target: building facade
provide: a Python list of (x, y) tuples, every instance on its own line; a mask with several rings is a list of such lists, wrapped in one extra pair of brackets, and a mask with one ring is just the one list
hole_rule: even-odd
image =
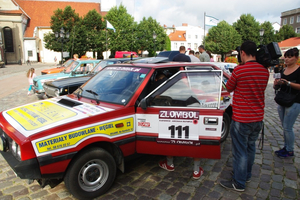
[[(167, 31), (166, 33), (168, 34), (171, 41), (171, 50), (178, 50), (180, 46), (185, 46), (187, 50), (191, 50), (198, 51), (198, 46), (200, 46), (203, 42), (204, 33), (204, 29), (198, 26), (193, 26), (186, 24), (188, 23), (183, 23), (182, 26), (176, 27), (173, 26), (172, 29), (170, 28), (165, 31)], [(165, 28), (166, 30), (166, 26), (164, 26)]]
[(295, 33), (300, 33), (300, 8), (296, 8), (298, 9), (295, 9), (287, 11), (281, 13), (281, 26), (286, 25), (291, 25), (295, 31)]
[[(116, 0), (101, 0), (101, 4), (96, 2), (86, 2), (83, 0), (80, 2), (75, 2), (63, 0), (59, 1), (24, 0), (1, 0), (0, 13), (0, 54), (3, 50), (4, 59), (7, 64), (25, 63), (28, 59), (32, 62), (54, 62), (54, 57), (57, 57), (58, 61), (61, 61), (61, 52), (55, 52), (45, 48), (44, 35), (52, 31), (50, 24), (51, 17), (58, 8), (64, 10), (66, 6), (71, 6), (80, 17), (86, 15), (89, 11), (94, 9), (103, 16), (105, 15), (111, 7), (116, 6)], [(101, 6), (103, 3), (103, 9)]]

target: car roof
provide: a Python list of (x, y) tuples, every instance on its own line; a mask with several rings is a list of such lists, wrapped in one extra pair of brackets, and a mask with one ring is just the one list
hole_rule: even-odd
[[(212, 63), (203, 63), (183, 62), (169, 62), (167, 63), (161, 63), (157, 64), (149, 63), (135, 63), (125, 64), (121, 63), (123, 64), (118, 64), (118, 65), (131, 67), (141, 67), (156, 68), (154, 69), (158, 68), (179, 67), (185, 67), (208, 66), (212, 66), (216, 69), (218, 69), (220, 68)], [(218, 68), (215, 68), (216, 67)]]
[(131, 62), (129, 63), (164, 63), (169, 62), (168, 59), (168, 57), (147, 57), (139, 59), (138, 59)]

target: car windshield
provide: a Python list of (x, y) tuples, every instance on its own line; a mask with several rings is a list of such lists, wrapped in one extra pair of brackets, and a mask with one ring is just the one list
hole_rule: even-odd
[(62, 67), (67, 67), (74, 61), (70, 59), (68, 60), (67, 61), (63, 63)]
[(62, 71), (67, 74), (68, 74), (72, 72), (78, 64), (78, 62), (76, 61), (74, 61)]
[(95, 76), (91, 79), (81, 88), (74, 92), (79, 95), (88, 98), (106, 102), (119, 104), (126, 105), (129, 101), (150, 70), (151, 69), (139, 67), (130, 67), (108, 66), (102, 70)]
[(90, 72), (94, 74), (100, 71), (100, 70), (108, 65), (111, 65), (116, 63), (120, 63), (120, 62), (116, 60), (117, 61), (103, 61), (99, 62), (96, 66), (96, 67)]

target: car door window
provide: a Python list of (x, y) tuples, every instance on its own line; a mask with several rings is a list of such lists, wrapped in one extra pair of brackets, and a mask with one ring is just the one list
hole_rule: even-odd
[(215, 108), (219, 108), (219, 103), (221, 92), (222, 75), (223, 75), (221, 70), (195, 70), (191, 71), (181, 71), (179, 72), (160, 87), (152, 92), (149, 96), (148, 101), (150, 106), (163, 106), (186, 107), (194, 107)]

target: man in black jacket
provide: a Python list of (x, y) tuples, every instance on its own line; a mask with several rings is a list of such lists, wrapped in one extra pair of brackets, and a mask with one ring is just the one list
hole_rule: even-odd
[(180, 46), (179, 51), (180, 53), (173, 58), (173, 61), (180, 62), (191, 62), (191, 60), (189, 56), (185, 55), (186, 50), (185, 47), (186, 46)]

